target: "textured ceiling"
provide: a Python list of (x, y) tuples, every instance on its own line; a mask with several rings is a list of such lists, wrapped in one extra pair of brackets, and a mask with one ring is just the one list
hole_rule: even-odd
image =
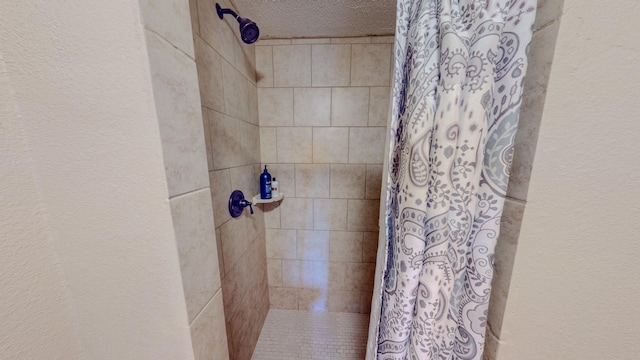
[(262, 39), (287, 38), (344, 37), (348, 37), (372, 35), (393, 35), (395, 26), (395, 14), (396, 0), (231, 0), (241, 16), (249, 18), (258, 24)]

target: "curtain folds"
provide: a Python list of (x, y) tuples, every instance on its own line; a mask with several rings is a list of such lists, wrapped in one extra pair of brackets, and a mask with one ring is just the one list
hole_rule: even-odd
[(386, 233), (382, 234), (372, 311), (367, 359), (478, 359), (482, 357), (492, 274), (493, 257), (509, 175), (514, 138), (517, 127), (523, 81), (527, 64), (526, 51), (531, 38), (537, 0), (398, 0), (395, 54), (395, 78), (389, 129), (388, 168), (384, 222)]

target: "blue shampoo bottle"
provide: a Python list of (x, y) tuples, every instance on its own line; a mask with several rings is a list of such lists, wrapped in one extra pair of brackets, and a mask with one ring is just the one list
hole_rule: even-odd
[(267, 166), (265, 164), (264, 170), (260, 177), (260, 191), (261, 199), (271, 199), (272, 197), (271, 186), (271, 176), (267, 170)]

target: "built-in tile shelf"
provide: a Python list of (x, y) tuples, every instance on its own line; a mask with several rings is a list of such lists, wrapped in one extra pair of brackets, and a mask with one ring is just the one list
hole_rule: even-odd
[(281, 201), (284, 197), (284, 193), (280, 193), (279, 195), (270, 199), (262, 199), (260, 195), (260, 194), (255, 195), (252, 200), (252, 204), (271, 203)]

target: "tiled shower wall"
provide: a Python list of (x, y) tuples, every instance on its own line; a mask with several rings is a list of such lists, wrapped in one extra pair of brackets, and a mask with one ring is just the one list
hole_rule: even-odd
[(169, 202), (174, 229), (193, 348), (196, 360), (228, 358), (221, 285), (211, 203), (203, 127), (194, 49), (191, 32), (188, 2), (176, 0), (159, 2), (145, 0), (140, 2), (145, 31), (145, 41), (149, 58), (155, 107), (158, 119), (168, 187)]
[(278, 179), (281, 192), (285, 194), (284, 201), (264, 207), (270, 302), (271, 308), (369, 313), (376, 257), (380, 187), (385, 136), (390, 98), (391, 64), (393, 37), (362, 37), (358, 38), (271, 40), (261, 40), (255, 46), (262, 162), (269, 165), (270, 173)]
[[(228, 211), (228, 198), (233, 190), (240, 189), (250, 200), (257, 192), (260, 161), (260, 148), (254, 46), (244, 44), (239, 38), (236, 20), (228, 15), (223, 21), (217, 17), (214, 0), (190, 0), (196, 63), (200, 89), (211, 194), (218, 250), (224, 309), (230, 359), (243, 360), (250, 359), (269, 307), (268, 294), (264, 218), (261, 208), (254, 205), (255, 214), (250, 216), (248, 207), (240, 217), (232, 219)], [(227, 1), (217, 1), (224, 7), (232, 7)], [(210, 353), (207, 358), (219, 359)]]
[(518, 242), (520, 227), (525, 209), (529, 182), (545, 100), (546, 92), (564, 0), (538, 0), (534, 31), (529, 51), (529, 63), (525, 80), (518, 132), (515, 139), (513, 161), (504, 210), (501, 222), (501, 229), (496, 248), (493, 282), (487, 322), (486, 345), (484, 355), (485, 360), (495, 359), (499, 348), (502, 324)]

